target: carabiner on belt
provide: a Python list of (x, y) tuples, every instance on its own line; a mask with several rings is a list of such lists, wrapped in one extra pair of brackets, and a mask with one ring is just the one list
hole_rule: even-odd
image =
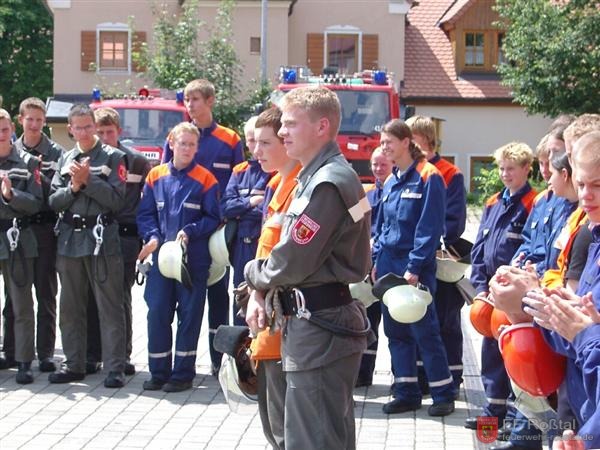
[(20, 231), (18, 225), (17, 218), (13, 218), (12, 227), (8, 229), (6, 233), (9, 244), (10, 250), (13, 253), (17, 248), (20, 235)]
[(311, 313), (306, 307), (305, 298), (301, 290), (297, 288), (293, 288), (292, 292), (293, 292), (295, 297), (296, 303), (296, 315), (298, 319), (303, 318), (307, 320), (311, 319)]
[(104, 225), (102, 223), (102, 216), (100, 213), (97, 217), (97, 222), (92, 231), (94, 237), (96, 241), (96, 245), (94, 251), (94, 256), (98, 256), (103, 242)]

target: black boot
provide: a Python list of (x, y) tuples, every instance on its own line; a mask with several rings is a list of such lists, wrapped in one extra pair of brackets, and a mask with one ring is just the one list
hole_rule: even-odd
[(31, 362), (18, 362), (17, 365), (18, 371), (16, 377), (16, 382), (19, 384), (29, 384), (33, 383), (34, 379), (33, 377), (33, 373), (31, 369)]

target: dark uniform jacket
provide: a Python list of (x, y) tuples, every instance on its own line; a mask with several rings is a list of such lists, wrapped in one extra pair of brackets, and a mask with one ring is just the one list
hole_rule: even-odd
[[(330, 142), (321, 151), (298, 175), (298, 188), (286, 214), (280, 242), (275, 246), (267, 259), (257, 259), (249, 262), (245, 269), (245, 277), (250, 287), (263, 291), (278, 287), (312, 287), (330, 283), (352, 283), (362, 281), (370, 268), (370, 207), (359, 179), (340, 152), (336, 142)], [(284, 371), (292, 371), (313, 369), (366, 349), (366, 339), (341, 336), (322, 329), (306, 320), (290, 316), (283, 337), (282, 359)], [(365, 328), (359, 301), (349, 305), (325, 309), (313, 313), (322, 319), (344, 327), (359, 330)]]
[[(78, 146), (63, 155), (59, 161), (57, 170), (53, 179), (49, 201), (51, 208), (57, 212), (66, 212), (84, 217), (94, 217), (100, 214), (107, 214), (114, 217), (123, 207), (126, 189), (125, 184), (127, 172), (125, 166), (123, 153), (115, 148), (102, 144), (99, 139), (94, 148), (83, 154)], [(80, 257), (93, 255), (96, 244), (92, 229), (96, 223), (87, 223), (84, 229), (76, 231), (72, 225), (63, 220), (59, 224), (58, 246), (57, 251), (59, 255), (71, 257)], [(90, 157), (90, 174), (87, 186), (75, 193), (71, 190), (69, 168), (73, 161), (79, 161), (85, 157)], [(113, 220), (104, 230), (102, 249), (105, 255), (121, 255), (117, 220)]]
[[(0, 162), (0, 181), (6, 176), (11, 180), (13, 197), (9, 203), (0, 195), (0, 259), (8, 259), (10, 251), (6, 230), (12, 226), (11, 221), (15, 218), (21, 218), (37, 213), (42, 205), (42, 189), (39, 170), (35, 169), (30, 173), (26, 164), (19, 156), (14, 145), (8, 157)], [(19, 243), (23, 250), (24, 257), (37, 257), (37, 243), (32, 229), (28, 226), (20, 230)]]

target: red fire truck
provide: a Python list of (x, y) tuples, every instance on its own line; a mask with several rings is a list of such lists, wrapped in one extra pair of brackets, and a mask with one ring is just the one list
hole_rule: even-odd
[(153, 165), (160, 163), (164, 143), (169, 131), (176, 125), (181, 122), (190, 120), (183, 101), (183, 90), (176, 93), (165, 92), (157, 89), (141, 88), (137, 95), (125, 96), (121, 98), (103, 99), (99, 89), (94, 89), (92, 96), (93, 100), (90, 106), (94, 109), (105, 107), (111, 107), (118, 111), (123, 132), (119, 139), (124, 143), (143, 153)]
[(318, 76), (312, 76), (306, 67), (281, 67), (280, 72), (280, 83), (277, 88), (272, 94), (271, 101), (275, 103), (288, 91), (299, 86), (316, 85), (323, 85), (336, 93), (341, 103), (341, 123), (337, 141), (344, 155), (363, 181), (373, 181), (370, 169), (370, 159), (372, 151), (379, 145), (380, 133), (383, 125), (392, 119), (400, 117), (399, 96), (392, 75), (380, 70), (367, 70), (350, 76), (337, 74), (333, 74)]

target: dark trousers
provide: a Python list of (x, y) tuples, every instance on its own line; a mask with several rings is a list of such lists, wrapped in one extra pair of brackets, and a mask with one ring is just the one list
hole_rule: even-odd
[(484, 415), (499, 417), (499, 422), (502, 422), (507, 412), (507, 400), (511, 392), (510, 383), (498, 345), (498, 342), (493, 338), (483, 337), (481, 355), (481, 375), (484, 388), (488, 403), (484, 409)]
[(375, 367), (376, 357), (378, 346), (378, 332), (381, 319), (381, 307), (378, 301), (367, 307), (367, 316), (370, 322), (371, 326), (376, 338), (372, 344), (370, 344), (363, 354), (361, 361), (359, 372), (359, 378), (367, 380), (372, 380)]
[(287, 384), (285, 400), (285, 449), (290, 450), (321, 449), (334, 450), (354, 450), (356, 445), (353, 391), (360, 363), (361, 353), (357, 353), (339, 359), (317, 368), (309, 370), (289, 372), (285, 373)]
[[(100, 329), (97, 304), (91, 289), (88, 297), (87, 336), (87, 345), (86, 360), (91, 363), (102, 361), (102, 351)], [(129, 362), (131, 358), (132, 348), (132, 299), (131, 290), (135, 281), (135, 261), (128, 261), (124, 263), (123, 284), (123, 293), (125, 320), (126, 346), (126, 361)]]
[(14, 316), (14, 358), (20, 362), (30, 362), (34, 359), (35, 353), (34, 344), (35, 324), (33, 302), (31, 290), (33, 278), (33, 258), (25, 258), (24, 260), (13, 265), (7, 260), (0, 260), (0, 268), (2, 272), (6, 289), (10, 295), (10, 299), (7, 298), (7, 302), (10, 302)]
[[(33, 285), (35, 289), (35, 297), (37, 301), (37, 322), (35, 338), (35, 345), (38, 359), (52, 358), (54, 354), (56, 335), (56, 298), (58, 289), (56, 267), (56, 239), (52, 225), (31, 225), (38, 243), (38, 257), (33, 259)], [(5, 287), (6, 302), (2, 314), (4, 318), (3, 325), (3, 351), (8, 358), (15, 358), (15, 352), (14, 317), (10, 293)]]
[(61, 281), (61, 312), (59, 321), (61, 329), (63, 348), (66, 358), (66, 363), (69, 370), (79, 373), (85, 373), (87, 342), (87, 310), (90, 285), (97, 302), (100, 322), (100, 332), (104, 365), (110, 371), (123, 372), (125, 362), (125, 323), (122, 291), (123, 287), (123, 263), (120, 255), (102, 257), (106, 264), (106, 279), (101, 282), (96, 278), (95, 257), (89, 256), (75, 258), (58, 255), (57, 266)]
[(281, 360), (262, 360), (258, 362), (257, 372), (258, 386), (258, 403), (259, 413), (264, 433), (267, 440), (274, 450), (281, 450), (285, 449), (284, 429), (284, 419), (285, 397), (287, 386), (285, 373), (283, 372)]
[(222, 354), (214, 349), (213, 343), (216, 330), (220, 325), (228, 325), (229, 303), (229, 295), (228, 291), (229, 281), (229, 267), (224, 277), (219, 281), (213, 285), (207, 288), (208, 308), (209, 344), (209, 348), (210, 356), (213, 368), (217, 369), (221, 366)]

